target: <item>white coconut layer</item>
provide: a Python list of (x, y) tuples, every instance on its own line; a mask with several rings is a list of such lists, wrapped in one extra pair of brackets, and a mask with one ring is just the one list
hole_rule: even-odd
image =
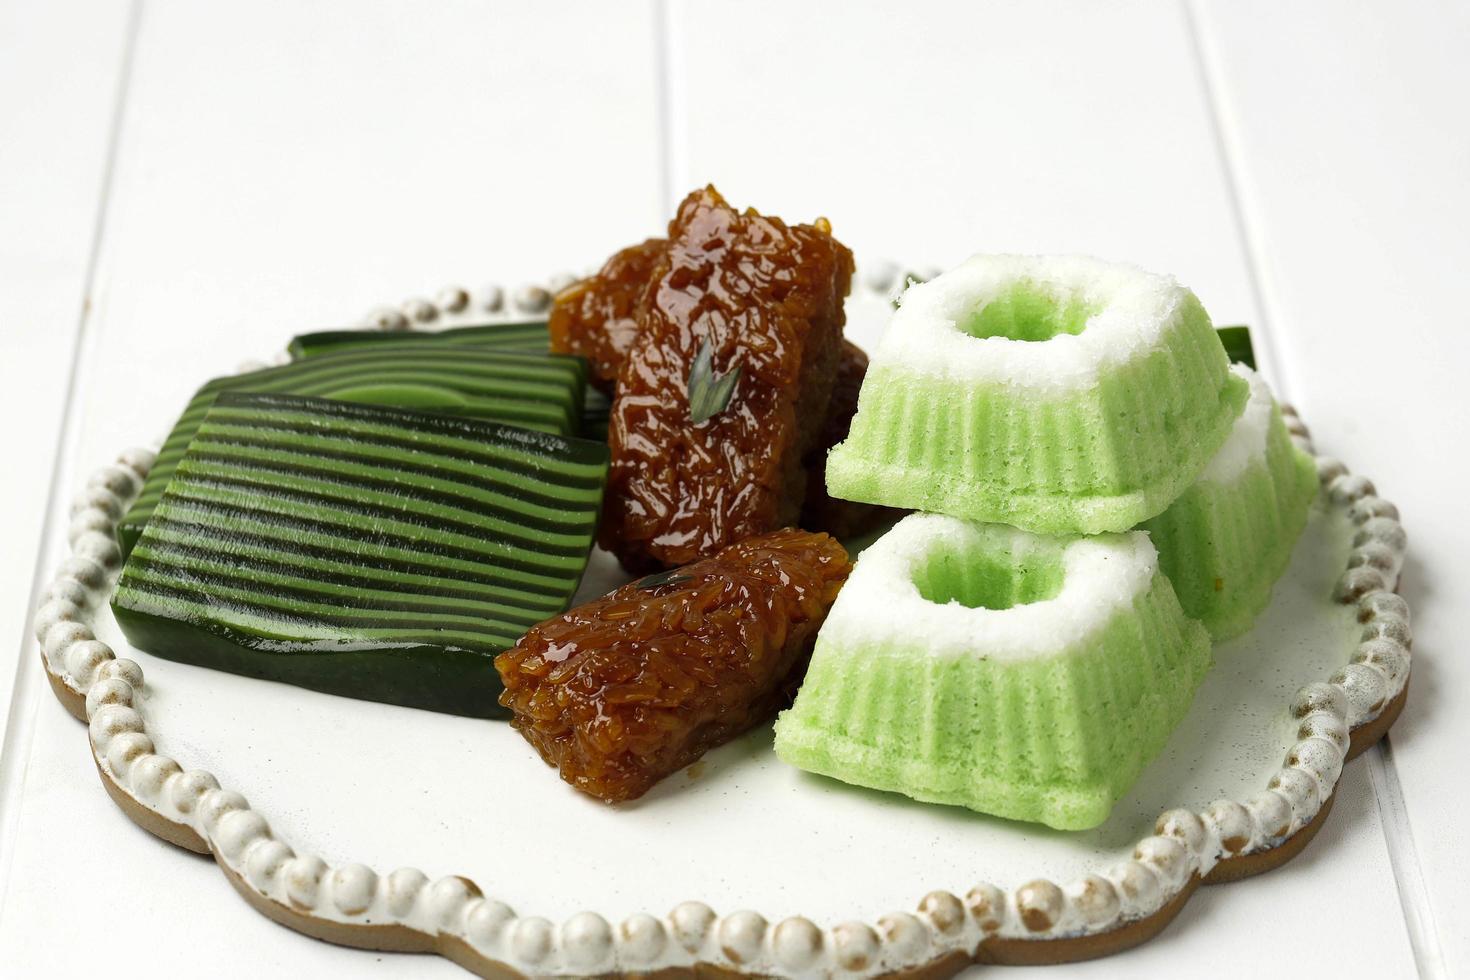
[[(905, 292), (873, 357), (873, 368), (903, 368), (922, 375), (1009, 386), (1041, 394), (1063, 394), (1093, 385), (1103, 369), (1146, 354), (1178, 319), (1190, 291), (1170, 277), (1149, 273), (1130, 265), (1083, 256), (981, 255)], [(1014, 340), (1004, 336), (976, 337), (965, 332), (962, 325), (991, 302), (1019, 289), (1050, 297), (1060, 304), (1079, 303), (1094, 311), (1080, 334), (1060, 334), (1044, 341)]]
[(1269, 387), (1259, 374), (1242, 364), (1231, 364), (1231, 371), (1248, 382), (1250, 394), (1244, 409), (1236, 420), (1226, 441), (1202, 471), (1200, 479), (1219, 484), (1234, 482), (1254, 462), (1265, 466), (1269, 431), (1273, 416), (1274, 399)]
[[(1087, 640), (1149, 588), (1157, 571), (1157, 553), (1146, 533), (1138, 532), (1067, 538), (1038, 535), (1004, 525), (971, 523), (943, 515), (911, 514), (862, 553), (822, 627), (821, 640), (841, 648), (866, 651), (884, 647), (912, 650), (917, 642), (932, 656), (1019, 660), (1050, 656)], [(942, 546), (964, 554), (986, 554), (1023, 559), (1028, 555), (1047, 554), (1060, 561), (1064, 577), (1060, 591), (1051, 598), (1003, 609), (974, 608), (953, 600), (942, 604), (924, 598), (914, 579), (935, 550)]]

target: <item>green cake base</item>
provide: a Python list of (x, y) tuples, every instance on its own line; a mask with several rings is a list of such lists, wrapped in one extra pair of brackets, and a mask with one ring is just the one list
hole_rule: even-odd
[[(1284, 573), (1305, 523), (1318, 483), (1313, 459), (1293, 447), (1278, 409), (1273, 402), (1263, 451), (1224, 481), (1202, 477), (1163, 513), (1144, 524), (1159, 553), (1160, 566), (1169, 577), (1185, 612), (1202, 622), (1217, 643), (1244, 634), (1269, 603), (1276, 580)], [(1251, 397), (1271, 399), (1263, 387)]]
[(1227, 358), (1204, 310), (1191, 296), (1176, 328), (1166, 332), (1155, 350), (1104, 370), (1094, 384), (1075, 391), (1029, 394), (1006, 384), (919, 374), (901, 365), (889, 367), (876, 357), (865, 381), (849, 438), (830, 452), (826, 474), (832, 497), (1012, 525), (1041, 533), (1096, 533), (1124, 531), (1160, 513), (1191, 484), (1228, 435), (1248, 396), (1247, 384), (1227, 370)]
[(1111, 614), (1104, 625), (1049, 656), (1023, 658), (989, 657), (978, 647), (971, 655), (935, 654), (918, 634), (905, 641), (898, 634), (864, 645), (852, 630), (824, 628), (796, 703), (777, 720), (775, 748), (780, 758), (803, 769), (865, 787), (898, 792), (923, 801), (958, 805), (1007, 818), (1040, 822), (1059, 829), (1084, 829), (1100, 824), (1184, 716), (1211, 662), (1211, 647), (1205, 629), (1182, 613), (1169, 581), (1157, 575), (1147, 589)]

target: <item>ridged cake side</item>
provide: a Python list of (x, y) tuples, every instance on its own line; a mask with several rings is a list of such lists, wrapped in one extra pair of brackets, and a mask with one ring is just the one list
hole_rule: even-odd
[(911, 515), (864, 552), (819, 635), (813, 659), (794, 705), (776, 723), (776, 751), (789, 764), (860, 785), (1066, 829), (1086, 828), (1100, 823), (1184, 715), (1212, 657), (1204, 627), (1185, 616), (1145, 534), (1049, 538), (1005, 526), (972, 524), (942, 515)]
[(1161, 514), (1144, 524), (1158, 550), (1160, 566), (1172, 582), (1184, 611), (1202, 622), (1217, 643), (1244, 633), (1269, 603), (1274, 584), (1288, 566), (1294, 546), (1305, 525), (1318, 482), (1312, 459), (1293, 446), (1278, 407), (1257, 375), (1241, 369), (1252, 385), (1252, 402), (1236, 428), (1245, 429), (1258, 409), (1266, 430), (1258, 446), (1242, 452), (1240, 461), (1214, 460), (1204, 475)]
[(870, 367), (849, 437), (828, 455), (828, 491), (835, 497), (1012, 525), (1045, 533), (1122, 531), (1158, 514), (1191, 484), (1226, 438), (1247, 397), (1247, 385), (1229, 372), (1226, 356), (1203, 308), (1190, 293), (1174, 324), (1148, 353), (1099, 370), (1096, 384), (1073, 391), (1031, 393), (1002, 382), (919, 374), (902, 365)]
[(1040, 822), (1059, 829), (1084, 829), (1100, 824), (1184, 716), (1211, 661), (1209, 640), (1202, 627), (1184, 616), (1168, 582), (1160, 579), (1125, 612), (1120, 612), (1089, 643), (1048, 658), (1008, 662), (976, 657), (932, 657), (920, 646), (843, 646), (820, 638), (796, 705), (779, 718), (775, 748), (780, 758), (803, 769), (875, 789), (897, 791), (918, 800), (957, 805), (1008, 818)]

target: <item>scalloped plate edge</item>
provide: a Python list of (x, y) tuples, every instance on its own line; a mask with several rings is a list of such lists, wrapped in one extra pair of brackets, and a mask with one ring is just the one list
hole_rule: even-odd
[[(343, 945), (388, 951), (435, 952), (482, 976), (733, 975), (949, 976), (972, 963), (1043, 964), (1098, 958), (1145, 942), (1166, 927), (1199, 885), (1233, 881), (1279, 867), (1306, 847), (1330, 811), (1343, 764), (1382, 738), (1406, 703), (1412, 641), (1408, 605), (1395, 592), (1406, 543), (1396, 508), (1335, 459), (1315, 458), (1328, 505), (1344, 508), (1358, 530), (1334, 599), (1357, 607), (1364, 628), (1358, 651), (1328, 681), (1309, 684), (1292, 701), (1299, 739), (1264, 791), (1243, 804), (1222, 799), (1199, 811), (1169, 810), (1111, 879), (1093, 875), (1064, 888), (1040, 879), (1006, 892), (981, 884), (962, 897), (934, 891), (921, 900), (916, 914), (895, 912), (869, 924), (849, 921), (823, 929), (801, 916), (773, 924), (749, 910), (720, 917), (702, 902), (685, 902), (663, 918), (639, 914), (614, 927), (596, 913), (579, 913), (559, 925), (538, 917), (520, 917), (458, 875), (432, 882), (407, 867), (380, 877), (362, 864), (330, 868), (318, 858), (294, 853), (240, 794), (222, 789), (210, 773), (184, 770), (156, 751), (132, 698), (144, 681), (139, 665), (117, 657), (90, 632), (88, 608), (102, 602), (122, 559), (111, 533), (152, 462), (152, 450), (131, 450), (91, 478), (75, 503), (69, 537), (72, 553), (43, 597), (34, 622), (48, 681), (63, 707), (89, 725), (91, 751), (106, 792), (137, 825), (172, 844), (213, 857), (233, 887), (259, 912), (297, 932)], [(1308, 433), (1292, 409), (1282, 406), (1287, 425), (1298, 448), (1313, 452)], [(534, 312), (548, 292), (524, 289), (515, 299), (520, 313)], [(464, 290), (448, 290), (440, 304), (447, 315), (465, 309)]]

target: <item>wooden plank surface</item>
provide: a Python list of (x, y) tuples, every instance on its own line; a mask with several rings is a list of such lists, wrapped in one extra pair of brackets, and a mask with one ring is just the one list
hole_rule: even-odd
[[(945, 267), (976, 251), (1085, 252), (1170, 271), (1195, 289), (1218, 322), (1253, 323), (1267, 377), (1278, 376), (1268, 329), (1256, 302), (1250, 245), (1242, 232), (1187, 11), (1174, 4), (906, 4), (900, 17), (885, 3), (742, 3), (740, 18), (704, 4), (675, 8), (670, 103), (685, 114), (673, 131), (671, 157), (677, 186), (712, 180), (734, 200), (794, 215), (826, 214), (860, 255), (877, 253)], [(1125, 963), (1130, 976), (1165, 976), (1194, 960), (1245, 971), (1266, 968), (1317, 929), (1340, 938), (1313, 950), (1320, 975), (1380, 970), (1397, 977), (1414, 969), (1373, 788), (1362, 765), (1340, 788), (1349, 818), (1332, 830), (1330, 855), (1318, 851), (1306, 865), (1232, 889), (1206, 891), (1167, 934)], [(1306, 912), (1297, 904), (1315, 890), (1351, 889), (1355, 899)], [(1118, 960), (1049, 970), (1047, 975), (1110, 975)], [(1252, 937), (1248, 945), (1222, 945), (1219, 929)], [(1365, 932), (1376, 936), (1371, 950), (1350, 939)]]
[(130, 26), (130, 5), (118, 2), (97, 10), (93, 4), (63, 0), (49, 5), (0, 3), (0, 406), (10, 464), (5, 480), (4, 511), (10, 518), (0, 576), (0, 884), (10, 857), (8, 828), (17, 782), (11, 778), (27, 740), (40, 689), (33, 683), (16, 684), (23, 657), (33, 655), (27, 624), (34, 604), (32, 585), (43, 537), (67, 403), (71, 394), (76, 340), (91, 311), (86, 295), (107, 179), (109, 152), (123, 83)]
[[(1436, 258), (1437, 291), (1422, 292), (1409, 257), (1455, 244), (1415, 239), (1433, 192), (1463, 179), (1464, 145), (1423, 118), (1399, 118), (1406, 99), (1466, 89), (1427, 4), (1394, 32), (1356, 8), (1326, 41), (1323, 8), (1277, 21), (1267, 44), (1240, 14), (1160, 3), (941, 4), (783, 3), (628, 5), (190, 4), (147, 0), (72, 408), (77, 436), (60, 465), (65, 487), (124, 446), (158, 433), (201, 378), (275, 349), (296, 327), (338, 324), (379, 303), (458, 281), (515, 283), (594, 264), (620, 243), (656, 230), (679, 193), (710, 179), (735, 201), (796, 218), (826, 214), (859, 255), (945, 265), (978, 250), (1095, 252), (1174, 272), (1197, 290), (1218, 319), (1270, 324), (1267, 372), (1285, 383), (1320, 437), (1402, 503), (1414, 542), (1408, 581), (1416, 607), (1455, 598), (1429, 588), (1464, 540), (1423, 532), (1450, 498), (1422, 489), (1436, 447), (1464, 422), (1464, 402), (1441, 409), (1433, 425), (1392, 427), (1363, 413), (1363, 396), (1386, 414), (1448, 395), (1453, 347), (1433, 370), (1385, 344), (1387, 382), (1332, 371), (1343, 333), (1371, 343), (1377, 324), (1410, 310), (1419, 343), (1464, 344), (1441, 327), (1458, 262)], [(115, 976), (176, 975), (208, 965), (210, 975), (461, 975), (443, 961), (352, 952), (301, 939), (248, 912), (208, 863), (168, 849), (122, 820), (97, 787), (80, 726), (57, 710), (36, 710), (0, 767), (14, 782), (10, 874), (0, 864), (0, 960), (24, 975), (73, 975), (95, 963), (93, 948), (140, 950), (110, 960)], [(1220, 973), (1277, 969), (1312, 938), (1312, 974), (1403, 976), (1424, 965), (1422, 924), (1405, 920), (1406, 842), (1393, 806), (1397, 772), (1420, 846), (1427, 827), (1445, 840), (1422, 853), (1449, 856), (1454, 834), (1414, 807), (1457, 803), (1431, 776), (1454, 728), (1442, 700), (1424, 699), (1424, 661), (1439, 644), (1433, 684), (1466, 682), (1450, 665), (1452, 615), (1431, 621), (1420, 608), (1415, 710), (1395, 738), (1394, 766), (1351, 766), (1324, 836), (1293, 865), (1258, 880), (1202, 892), (1165, 936), (1127, 958), (1047, 972), (1061, 977), (1117, 970), (1161, 978), (1202, 962)], [(35, 78), (75, 85), (73, 36), (27, 53)], [(79, 881), (110, 897), (96, 946), (74, 942)], [(1427, 904), (1459, 911), (1449, 875), (1420, 864)], [(1395, 146), (1364, 156), (1352, 122), (1363, 106)], [(1331, 274), (1343, 262), (1358, 283), (1387, 266), (1393, 279), (1366, 299)], [(76, 313), (81, 273), (37, 294)], [(1415, 188), (1391, 182), (1396, 159), (1426, 152)], [(1440, 236), (1466, 226), (1463, 197), (1432, 217)], [(1324, 80), (1377, 60), (1335, 104)], [(57, 360), (49, 346), (17, 355), (28, 376)], [(102, 111), (76, 131), (105, 148), (107, 119)], [(54, 239), (86, 254), (90, 224)], [(0, 252), (0, 283), (29, 260)], [(59, 430), (61, 395), (35, 414)], [(39, 514), (45, 491), (7, 507)], [(1345, 255), (1321, 259), (1324, 236)], [(1406, 438), (1422, 466), (1406, 471)], [(1389, 68), (1413, 60), (1407, 82)], [(1386, 30), (1388, 46), (1361, 49)], [(1292, 129), (1320, 130), (1317, 145)]]
[[(298, 328), (342, 325), (384, 301), (431, 293), (449, 282), (515, 284), (596, 263), (627, 239), (656, 231), (661, 220), (653, 14), (650, 5), (546, 4), (209, 4), (148, 0), (144, 8), (73, 409), (78, 437), (62, 467), (61, 484), (69, 489), (120, 449), (160, 434), (203, 379), (279, 349)], [(360, 976), (366, 971), (456, 975), (457, 967), (419, 957), (379, 957), (327, 946), (284, 931), (244, 908), (211, 865), (150, 838), (127, 822), (101, 791), (87, 758), (85, 729), (58, 709), (32, 672), (41, 703), (10, 767), (19, 789), (9, 822), (14, 861), (0, 888), (0, 976), (79, 976), (95, 965), (98, 949), (129, 950), (110, 959), (117, 976), (162, 975), (252, 976), (271, 966), (289, 975)], [(58, 38), (36, 56), (35, 73), (70, 71), (69, 38)], [(107, 932), (78, 943), (71, 909), (102, 912)], [(39, 350), (26, 370), (49, 368), (53, 357)], [(89, 121), (88, 138), (105, 138), (105, 120)], [(79, 289), (61, 296), (74, 319)], [(89, 226), (69, 233), (86, 243)]]
[[(1470, 901), (1460, 819), (1470, 806), (1470, 786), (1457, 759), (1470, 741), (1470, 718), (1453, 700), (1470, 689), (1470, 661), (1464, 653), (1470, 618), (1463, 585), (1470, 533), (1461, 511), (1470, 468), (1465, 449), (1470, 407), (1461, 372), (1470, 359), (1463, 287), (1470, 261), (1470, 121), (1464, 98), (1470, 90), (1470, 7), (1435, 0), (1393, 5), (1314, 3), (1283, 5), (1253, 1), (1241, 4), (1210, 4), (1200, 17), (1233, 153), (1239, 161), (1243, 203), (1260, 256), (1265, 294), (1293, 392), (1320, 445), (1374, 479), (1380, 493), (1399, 504), (1411, 541), (1402, 589), (1414, 609), (1415, 663), (1410, 706), (1393, 731), (1379, 787), (1397, 879), (1420, 970), (1427, 976), (1470, 976)], [(1359, 369), (1364, 348), (1374, 351), (1374, 370)]]
[(681, 123), (673, 127), (672, 167), (679, 189), (712, 180), (733, 200), (794, 217), (825, 214), (857, 254), (946, 267), (978, 251), (1094, 254), (1171, 272), (1196, 290), (1217, 319), (1255, 322), (1256, 315), (1181, 11), (1171, 3), (912, 3), (896, 13), (888, 3), (832, 0), (798, 4), (761, 0), (741, 5), (738, 18), (726, 4), (675, 4), (671, 99)]

